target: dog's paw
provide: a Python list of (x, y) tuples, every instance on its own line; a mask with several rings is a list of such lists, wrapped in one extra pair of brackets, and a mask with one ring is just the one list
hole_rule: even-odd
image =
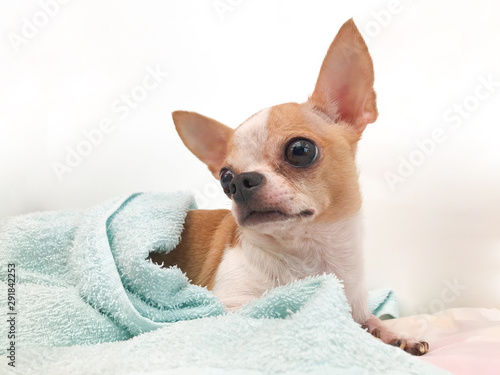
[(372, 315), (362, 326), (362, 328), (369, 332), (371, 335), (387, 344), (399, 347), (410, 354), (417, 356), (425, 355), (429, 350), (429, 344), (424, 341), (419, 341), (407, 338), (397, 334), (387, 327), (384, 324), (381, 320)]
[(403, 338), (399, 338), (389, 342), (390, 345), (397, 346), (403, 350), (411, 354), (416, 356), (420, 356), (426, 354), (429, 350), (429, 344), (424, 341), (416, 341)]

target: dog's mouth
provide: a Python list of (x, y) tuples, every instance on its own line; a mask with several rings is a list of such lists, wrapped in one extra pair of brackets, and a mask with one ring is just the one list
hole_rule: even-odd
[(287, 221), (289, 220), (313, 216), (314, 214), (313, 210), (304, 210), (297, 214), (288, 214), (282, 211), (274, 209), (270, 209), (268, 210), (249, 210), (244, 214), (242, 218), (241, 223), (243, 225), (251, 226), (264, 223), (276, 222)]

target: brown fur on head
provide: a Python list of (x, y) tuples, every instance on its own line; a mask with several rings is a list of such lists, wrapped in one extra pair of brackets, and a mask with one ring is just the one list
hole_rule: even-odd
[[(234, 130), (216, 121), (193, 112), (174, 112), (173, 117), (178, 133), (187, 147), (208, 166), (213, 175), (218, 178), (221, 170), (230, 172), (235, 182), (225, 191), (233, 201), (233, 213), (240, 226), (259, 226), (259, 230), (272, 232), (278, 229), (290, 229), (295, 223), (333, 221), (358, 211), (361, 203), (355, 161), (356, 144), (367, 124), (376, 121), (377, 114), (372, 61), (361, 35), (351, 19), (342, 26), (330, 47), (323, 62), (314, 91), (306, 103), (287, 103), (265, 109), (255, 114)], [(317, 155), (311, 165), (297, 166), (290, 164), (287, 154), (295, 139), (309, 142), (300, 145), (297, 152), (316, 148)], [(245, 195), (239, 194), (243, 188)]]

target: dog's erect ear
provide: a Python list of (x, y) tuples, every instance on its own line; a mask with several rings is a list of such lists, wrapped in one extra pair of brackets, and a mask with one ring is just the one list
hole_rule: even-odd
[(219, 179), (219, 171), (226, 156), (228, 142), (234, 133), (234, 130), (217, 121), (194, 112), (180, 111), (174, 111), (172, 116), (176, 129), (183, 142), (190, 151), (198, 158), (207, 165), (209, 169), (216, 178)]
[(322, 65), (315, 89), (309, 100), (314, 106), (324, 112), (333, 119), (347, 121), (360, 134), (368, 124), (374, 122), (377, 118), (376, 97), (373, 87), (374, 81), (373, 64), (366, 45), (360, 33), (351, 18), (341, 28), (329, 48)]

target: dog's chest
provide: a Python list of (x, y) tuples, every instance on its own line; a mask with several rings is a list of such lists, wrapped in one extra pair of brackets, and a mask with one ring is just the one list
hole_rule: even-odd
[(218, 269), (212, 291), (228, 309), (235, 309), (252, 299), (260, 297), (265, 291), (309, 276), (320, 275), (324, 273), (333, 273), (343, 281), (347, 291), (357, 278), (362, 276), (362, 257), (360, 253), (358, 219), (338, 223), (328, 231), (329, 235), (324, 241), (319, 237), (314, 241), (301, 241), (294, 251), (287, 248), (276, 248), (268, 249), (257, 246), (251, 241), (243, 241), (235, 247), (225, 249), (222, 261)]

